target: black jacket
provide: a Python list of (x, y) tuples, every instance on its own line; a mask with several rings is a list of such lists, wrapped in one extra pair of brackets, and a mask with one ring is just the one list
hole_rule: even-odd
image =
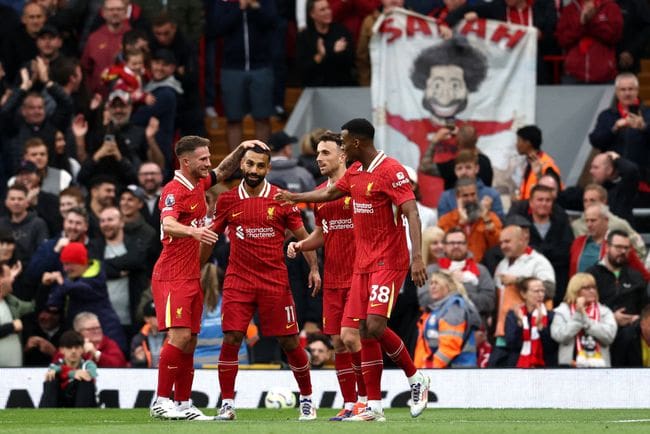
[(623, 267), (618, 278), (607, 268), (603, 265), (599, 263), (587, 269), (587, 273), (593, 274), (597, 284), (600, 302), (608, 307), (614, 312), (620, 308), (625, 308), (627, 314), (639, 314), (642, 308), (648, 303), (648, 299), (646, 289), (646, 283), (641, 275), (638, 271), (627, 266)]

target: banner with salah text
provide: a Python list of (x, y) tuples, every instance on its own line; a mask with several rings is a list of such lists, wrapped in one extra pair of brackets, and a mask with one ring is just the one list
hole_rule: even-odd
[[(402, 9), (396, 9), (387, 15), (381, 15), (375, 25), (370, 47), (372, 70), (371, 95), (377, 147), (409, 166), (419, 168), (421, 158), (429, 147), (436, 132), (442, 127), (454, 128), (470, 123), (477, 131), (479, 149), (490, 158), (494, 172), (494, 185), (508, 186), (517, 175), (516, 140), (515, 130), (523, 126), (534, 123), (535, 111), (537, 32), (535, 28), (482, 19), (461, 22), (455, 27), (451, 38), (444, 40), (434, 19)], [(419, 181), (424, 203), (431, 206), (436, 203), (442, 184), (440, 179), (419, 172)], [(453, 159), (457, 151), (456, 141), (454, 137), (435, 145), (434, 162), (439, 163)]]

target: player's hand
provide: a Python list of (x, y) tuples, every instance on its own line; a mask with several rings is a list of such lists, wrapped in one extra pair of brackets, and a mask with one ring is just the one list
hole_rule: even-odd
[(200, 228), (194, 228), (192, 233), (192, 237), (201, 242), (206, 244), (213, 245), (218, 241), (218, 235), (207, 227), (202, 227)]
[(45, 376), (45, 381), (53, 381), (56, 377), (56, 373), (54, 370), (48, 369)]
[(301, 243), (299, 242), (290, 242), (287, 249), (287, 257), (291, 259), (293, 259), (296, 257), (297, 253), (301, 251)]
[(267, 144), (262, 141), (254, 139), (252, 140), (247, 140), (240, 143), (239, 147), (244, 150), (244, 152), (249, 149), (251, 149), (256, 146), (258, 146), (267, 151), (271, 151)]
[(296, 202), (294, 198), (294, 194), (291, 192), (287, 190), (279, 190), (274, 196), (274, 200), (275, 200), (282, 203), (282, 205), (294, 205)]
[(308, 281), (308, 288), (312, 289), (311, 296), (314, 297), (320, 292), (322, 282), (321, 279), (320, 274), (318, 269), (312, 269), (309, 274)]
[(422, 258), (420, 257), (414, 257), (411, 266), (411, 277), (413, 281), (417, 287), (421, 287), (425, 285), (427, 278), (426, 268)]

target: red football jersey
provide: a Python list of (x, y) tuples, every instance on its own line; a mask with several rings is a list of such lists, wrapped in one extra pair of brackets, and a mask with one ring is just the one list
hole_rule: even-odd
[[(353, 270), (351, 260), (355, 254), (353, 217), (351, 196), (345, 196), (334, 201), (315, 204), (314, 212), (316, 225), (322, 228), (324, 243), (324, 267), (323, 288), (349, 288)], [(317, 188), (327, 188), (328, 182), (322, 184)]]
[(287, 269), (285, 263), (283, 247), (286, 229), (296, 230), (304, 226), (298, 207), (292, 206), (284, 206), (273, 198), (278, 188), (265, 181), (259, 197), (250, 197), (244, 187), (243, 182), (237, 187), (220, 195), (216, 207), (217, 212), (213, 229), (220, 234), (228, 229), (228, 235), (231, 242), (229, 260), (224, 283), (224, 290), (229, 288), (246, 291), (262, 290), (266, 292), (274, 291), (285, 292), (289, 285)]
[[(209, 176), (200, 180), (195, 187), (180, 171), (176, 171), (174, 179), (165, 185), (160, 196), (159, 205), (161, 212), (161, 225), (164, 218), (171, 215), (180, 223), (187, 226), (201, 227), (206, 225), (207, 204), (205, 198), (205, 191), (216, 184), (216, 175), (211, 171)], [(162, 252), (155, 265), (151, 279), (164, 280), (194, 279), (200, 277), (199, 241), (191, 237), (175, 238), (169, 234), (165, 234), (161, 227), (161, 237), (163, 248)]]
[(405, 224), (400, 208), (403, 203), (414, 199), (407, 173), (403, 166), (396, 160), (386, 156), (381, 150), (365, 171), (359, 161), (350, 166), (343, 176), (335, 185), (338, 189), (351, 195), (353, 207), (353, 219), (355, 231), (356, 254), (354, 269), (354, 273), (367, 273), (385, 269), (408, 269), (410, 260), (406, 242)]

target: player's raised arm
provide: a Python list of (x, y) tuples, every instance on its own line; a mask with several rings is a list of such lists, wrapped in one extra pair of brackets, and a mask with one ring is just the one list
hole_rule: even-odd
[(401, 206), (401, 210), (407, 219), (409, 227), (409, 235), (411, 242), (412, 249), (411, 254), (412, 261), (411, 266), (411, 276), (414, 283), (419, 287), (424, 285), (427, 279), (426, 270), (422, 257), (421, 242), (421, 224), (415, 200), (410, 200), (405, 202)]
[(287, 256), (292, 259), (295, 258), (298, 252), (306, 252), (315, 250), (323, 246), (324, 242), (323, 232), (321, 227), (316, 227), (313, 232), (309, 234), (307, 238), (301, 241), (295, 242), (290, 242), (288, 246), (287, 252)]
[(332, 201), (344, 196), (346, 193), (340, 190), (333, 184), (326, 188), (319, 189), (308, 192), (299, 193), (295, 193), (284, 190), (280, 190), (274, 197), (274, 199), (280, 202), (291, 204), (300, 203), (319, 203)]
[(214, 172), (217, 178), (217, 183), (221, 182), (227, 179), (239, 168), (241, 159), (247, 150), (251, 149), (256, 146), (258, 146), (268, 151), (269, 149), (265, 143), (259, 140), (249, 140), (241, 142), (238, 147), (227, 156), (224, 159), (214, 170)]
[(201, 242), (211, 245), (217, 242), (218, 235), (207, 227), (195, 227), (184, 225), (178, 222), (176, 218), (172, 216), (165, 216), (162, 221), (162, 229), (165, 235), (177, 238), (192, 237)]
[[(311, 296), (313, 297), (317, 295), (321, 288), (321, 280), (316, 253), (313, 251), (304, 251), (303, 254), (310, 268), (309, 276), (308, 278), (309, 286), (312, 290)], [(301, 228), (291, 231), (294, 235), (299, 241), (306, 240), (309, 235), (303, 226)]]

